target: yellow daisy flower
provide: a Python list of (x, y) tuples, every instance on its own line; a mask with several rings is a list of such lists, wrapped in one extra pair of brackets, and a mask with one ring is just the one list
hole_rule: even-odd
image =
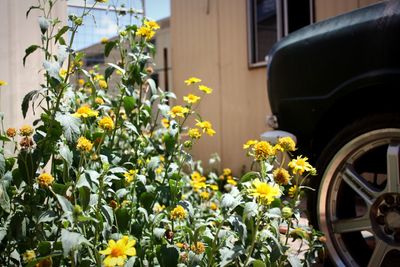
[(252, 184), (252, 188), (250, 189), (249, 190), (249, 194), (254, 197), (260, 200), (267, 205), (271, 203), (275, 198), (279, 197), (281, 193), (280, 192), (279, 187), (276, 183), (276, 185), (271, 185), (265, 182), (261, 182), (259, 179), (255, 179)]
[(180, 205), (178, 205), (170, 212), (170, 216), (172, 220), (179, 219), (177, 220), (182, 220), (186, 218), (187, 217), (187, 213), (185, 209)]
[(194, 104), (198, 102), (198, 101), (202, 98), (193, 94), (188, 94), (188, 95), (183, 97), (183, 100), (189, 104)]
[(198, 78), (194, 77), (190, 77), (190, 78), (184, 81), (186, 85), (190, 85), (192, 84), (201, 82), (202, 80)]
[(134, 247), (136, 243), (136, 241), (132, 239), (131, 238), (130, 240), (128, 236), (124, 236), (116, 242), (113, 240), (109, 240), (108, 245), (108, 247), (104, 250), (99, 251), (100, 254), (105, 255), (106, 255), (106, 257), (103, 262), (106, 267), (123, 266), (124, 266), (127, 256), (135, 256), (136, 254), (136, 250)]
[(199, 90), (205, 92), (207, 94), (211, 94), (213, 90), (212, 88), (202, 85), (199, 85)]

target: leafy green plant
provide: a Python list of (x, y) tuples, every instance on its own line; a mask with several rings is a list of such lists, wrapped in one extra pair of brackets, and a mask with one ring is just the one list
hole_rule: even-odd
[[(283, 266), (312, 265), (322, 247), (321, 234), (307, 226), (299, 224), (300, 212), (298, 208), (306, 176), (316, 172), (303, 156), (293, 160), (286, 167), (285, 155), (295, 150), (293, 140), (282, 137), (275, 146), (263, 141), (250, 141), (244, 146), (260, 170), (249, 172), (238, 180), (227, 167), (220, 175), (217, 170), (206, 173), (199, 162), (193, 160), (189, 150), (204, 135), (213, 136), (215, 132), (211, 123), (200, 116), (196, 109), (202, 98), (212, 93), (212, 89), (201, 83), (201, 79), (192, 76), (184, 82), (192, 92), (183, 97), (184, 105), (168, 105), (176, 96), (159, 88), (150, 77), (154, 47), (150, 41), (159, 27), (157, 23), (143, 18), (141, 26), (133, 25), (121, 28), (116, 39), (103, 41), (105, 56), (115, 49), (121, 58), (118, 62), (108, 64), (103, 74), (96, 68), (87, 71), (82, 67), (83, 53), (73, 50), (72, 45), (77, 31), (94, 7), (86, 7), (81, 16), (69, 15), (69, 26), (62, 26), (60, 20), (49, 17), (56, 1), (40, 1), (28, 10), (38, 9), (44, 13), (39, 19), (42, 43), (27, 48), (24, 60), (33, 52), (42, 52), (44, 83), (26, 95), (21, 106), (24, 117), (30, 109), (41, 114), (32, 125), (23, 125), (18, 131), (14, 128), (1, 129), (0, 172), (0, 262), (8, 266), (199, 266)], [(296, 239), (305, 244), (304, 249), (290, 250), (290, 239)], [(70, 40), (66, 42), (63, 35), (70, 32)], [(118, 93), (114, 95), (106, 92), (112, 89)], [(212, 162), (219, 162), (216, 156)]]

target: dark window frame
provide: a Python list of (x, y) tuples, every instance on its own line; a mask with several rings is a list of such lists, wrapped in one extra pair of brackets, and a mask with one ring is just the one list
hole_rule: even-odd
[[(257, 49), (256, 22), (256, 0), (247, 0), (247, 26), (248, 62), (248, 66), (251, 70), (251, 68), (265, 67), (268, 63), (268, 58), (261, 61), (257, 61), (256, 53), (255, 50)], [(292, 1), (300, 1), (298, 0), (276, 0), (276, 30), (277, 34), (276, 41), (278, 41), (289, 33), (294, 30), (289, 28), (300, 28), (292, 24), (297, 22), (295, 21), (289, 20), (289, 14), (294, 11), (294, 7), (290, 9), (289, 3), (296, 3), (291, 5), (299, 4)], [(314, 0), (302, 0), (309, 5), (305, 7), (309, 14), (305, 14), (306, 18), (303, 16), (303, 20), (302, 24), (305, 24), (304, 20), (307, 20), (307, 24), (311, 24), (315, 21), (314, 16)]]

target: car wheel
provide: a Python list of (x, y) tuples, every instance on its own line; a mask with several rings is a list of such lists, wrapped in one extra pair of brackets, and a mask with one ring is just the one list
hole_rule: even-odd
[(318, 190), (311, 197), (311, 202), (314, 217), (312, 221), (318, 224), (319, 228), (326, 236), (326, 246), (332, 263), (337, 266), (400, 266), (400, 115), (386, 114), (369, 117), (361, 120), (343, 129), (329, 144), (322, 153), (317, 163), (317, 170), (320, 174), (319, 179), (314, 180), (312, 186)]

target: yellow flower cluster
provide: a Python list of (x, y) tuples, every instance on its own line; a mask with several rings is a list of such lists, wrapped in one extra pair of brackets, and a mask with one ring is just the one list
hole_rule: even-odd
[(199, 129), (196, 128), (192, 128), (188, 130), (188, 134), (190, 138), (195, 139), (199, 139), (201, 137), (201, 133), (200, 133)]
[(224, 168), (223, 171), (223, 173), (218, 177), (222, 180), (226, 180), (228, 184), (229, 184), (236, 186), (237, 184), (237, 182), (234, 178), (232, 174), (232, 172), (230, 168)]
[(199, 254), (201, 254), (205, 252), (205, 247), (204, 243), (200, 242), (196, 242), (196, 244), (191, 245), (191, 249), (194, 253)]
[(93, 144), (91, 141), (86, 138), (82, 136), (78, 139), (77, 144), (77, 149), (84, 152), (88, 152), (92, 150)]
[(33, 128), (29, 125), (23, 125), (19, 130), (19, 135), (27, 137), (33, 134)]
[(153, 21), (145, 20), (143, 25), (139, 28), (138, 28), (136, 32), (136, 36), (142, 37), (148, 40), (152, 39), (155, 34), (155, 30), (159, 29), (161, 27), (156, 23), (158, 22)]
[(172, 220), (179, 219), (177, 220), (182, 220), (186, 218), (187, 214), (186, 210), (180, 205), (177, 205), (170, 213), (170, 217)]
[(8, 137), (12, 138), (16, 136), (16, 129), (14, 128), (8, 128), (6, 132), (6, 133)]
[(198, 101), (202, 98), (193, 94), (188, 94), (188, 95), (183, 97), (183, 100), (189, 104), (194, 104), (198, 102)]
[(106, 116), (101, 119), (100, 118), (99, 124), (98, 122), (100, 128), (106, 131), (110, 131), (114, 129), (114, 123), (112, 119), (108, 116)]
[(279, 188), (279, 185), (275, 184), (276, 185), (271, 185), (265, 182), (260, 181), (259, 179), (255, 179), (252, 183), (252, 188), (249, 189), (249, 194), (254, 197), (258, 199), (262, 203), (269, 205), (273, 200), (281, 195)]
[(191, 185), (194, 191), (197, 192), (201, 189), (206, 188), (207, 186), (205, 182), (206, 182), (206, 177), (202, 176), (199, 172), (196, 171), (191, 174)]
[(45, 188), (46, 188), (51, 185), (54, 181), (54, 177), (51, 174), (47, 173), (41, 173), (37, 179), (38, 184), (42, 187)]
[(272, 156), (276, 156), (276, 155), (278, 151), (283, 152), (288, 152), (295, 151), (296, 149), (295, 143), (293, 139), (289, 137), (280, 137), (277, 142), (273, 147), (268, 141), (249, 140), (243, 145), (243, 149), (251, 149), (252, 153), (249, 154), (253, 156), (257, 161), (264, 160)]
[(116, 242), (113, 240), (109, 240), (108, 245), (108, 247), (104, 250), (99, 251), (100, 254), (105, 255), (106, 255), (106, 257), (103, 262), (106, 267), (123, 266), (124, 266), (127, 256), (136, 256), (136, 250), (134, 247), (136, 243), (136, 240), (132, 239), (131, 238), (130, 240), (128, 236), (124, 236)]
[(288, 165), (292, 170), (293, 174), (297, 174), (301, 175), (305, 172), (304, 171), (308, 172), (312, 175), (316, 175), (316, 169), (307, 161), (308, 159), (307, 157), (297, 156), (297, 158), (292, 160)]
[(89, 105), (85, 105), (78, 108), (78, 110), (72, 115), (75, 117), (81, 118), (96, 117), (98, 116), (98, 111), (92, 110)]
[(202, 129), (203, 133), (207, 133), (208, 135), (212, 136), (216, 133), (214, 129), (212, 129), (212, 124), (208, 121), (202, 121), (196, 120), (196, 126)]
[(172, 118), (180, 117), (184, 118), (187, 113), (189, 113), (189, 109), (180, 105), (176, 105), (175, 107), (174, 105), (168, 113)]
[(125, 181), (126, 183), (130, 184), (135, 178), (138, 172), (138, 170), (132, 170), (134, 169), (130, 170), (129, 171), (124, 173)]
[(279, 184), (282, 185), (286, 185), (289, 183), (290, 179), (290, 175), (288, 171), (286, 169), (282, 168), (278, 168), (273, 171), (273, 173), (274, 181)]

